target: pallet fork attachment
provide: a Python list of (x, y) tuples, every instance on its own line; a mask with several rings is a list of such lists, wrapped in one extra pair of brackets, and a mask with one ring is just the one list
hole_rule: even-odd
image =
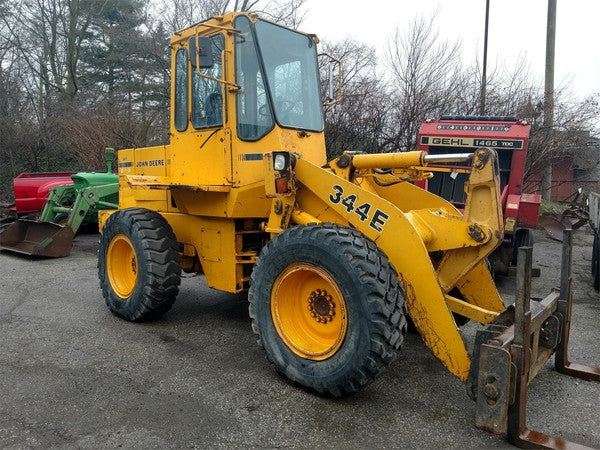
[(570, 362), (568, 358), (568, 348), (572, 303), (572, 281), (571, 270), (572, 248), (572, 230), (566, 230), (563, 239), (560, 291), (555, 290), (539, 303), (530, 303), (530, 292), (532, 257), (532, 247), (519, 248), (515, 301), (515, 305), (500, 315), (496, 321), (477, 334), (474, 350), (472, 367), (468, 383), (469, 393), (476, 401), (476, 425), (484, 430), (498, 434), (506, 433), (509, 443), (522, 448), (547, 448), (560, 449), (585, 447), (560, 438), (527, 428), (526, 421), (527, 387), (554, 352), (556, 370), (564, 374), (592, 381), (600, 381), (600, 368), (593, 368)]

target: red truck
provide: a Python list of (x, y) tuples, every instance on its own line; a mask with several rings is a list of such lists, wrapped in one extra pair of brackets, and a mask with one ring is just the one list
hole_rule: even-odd
[[(490, 256), (490, 261), (496, 273), (506, 273), (510, 265), (516, 263), (516, 249), (520, 246), (533, 246), (533, 234), (531, 228), (536, 228), (541, 196), (522, 192), (522, 187), (530, 130), (530, 125), (525, 121), (514, 117), (484, 116), (455, 116), (445, 115), (438, 119), (428, 119), (421, 125), (418, 137), (418, 149), (432, 154), (472, 152), (474, 149), (482, 147), (494, 148), (498, 153), (501, 187), (501, 203), (504, 215), (505, 235), (504, 244)], [(434, 172), (434, 177), (424, 182), (421, 186), (451, 202), (460, 209), (464, 206), (465, 197), (464, 186), (467, 175), (455, 172)]]

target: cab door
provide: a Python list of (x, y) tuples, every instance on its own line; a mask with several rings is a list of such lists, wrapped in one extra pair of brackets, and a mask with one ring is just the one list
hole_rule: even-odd
[[(224, 125), (224, 84), (217, 81), (223, 79), (223, 64), (224, 36), (220, 33), (210, 36), (214, 62), (211, 67), (197, 69), (194, 51), (189, 52), (190, 43), (196, 36), (189, 38), (187, 45), (178, 50), (175, 55), (174, 96), (174, 108), (171, 144), (171, 182), (190, 185), (206, 185), (221, 186), (230, 184), (231, 152)], [(187, 56), (184, 61), (183, 53)]]

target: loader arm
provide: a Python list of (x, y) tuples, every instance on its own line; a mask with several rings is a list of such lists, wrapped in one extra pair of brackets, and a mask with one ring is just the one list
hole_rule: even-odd
[[(298, 186), (294, 193), (276, 199), (269, 222), (272, 232), (276, 232), (275, 225), (286, 226), (288, 220), (299, 222), (328, 221), (351, 225), (373, 240), (385, 252), (396, 269), (404, 289), (410, 315), (427, 345), (438, 359), (459, 379), (466, 382), (470, 368), (470, 360), (467, 350), (453, 318), (445, 296), (446, 289), (440, 284), (439, 271), (444, 269), (444, 258), (452, 258), (455, 272), (459, 274), (455, 282), (482, 282), (489, 290), (493, 290), (498, 301), (491, 312), (482, 307), (490, 320), (504, 308), (489, 276), (481, 276), (480, 271), (473, 270), (500, 242), (501, 234), (498, 204), (499, 200), (495, 162), (495, 152), (483, 149), (476, 152), (470, 193), (466, 202), (475, 200), (469, 216), (463, 216), (442, 201), (430, 201), (429, 208), (419, 210), (405, 211), (388, 199), (379, 195), (371, 182), (362, 180), (360, 186), (352, 178), (352, 171), (339, 170), (337, 175), (300, 158), (296, 161), (291, 183)], [(377, 165), (395, 164), (398, 168), (405, 164), (414, 165), (414, 160), (384, 160), (381, 155), (361, 155), (361, 166), (368, 156), (378, 157)], [(437, 269), (428, 251), (444, 251), (444, 256)], [(390, 159), (397, 158), (395, 154), (390, 154)], [(474, 250), (465, 255), (465, 249)]]

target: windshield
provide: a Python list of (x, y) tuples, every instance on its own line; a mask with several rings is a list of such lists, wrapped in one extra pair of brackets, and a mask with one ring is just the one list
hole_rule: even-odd
[(263, 61), (265, 76), (277, 121), (281, 126), (318, 131), (323, 130), (323, 123), (316, 55), (316, 46), (310, 37), (305, 35), (271, 23), (258, 20), (255, 26), (257, 41)]
[(254, 141), (259, 139), (270, 131), (274, 125), (273, 116), (269, 104), (255, 43), (250, 21), (245, 15), (239, 15), (234, 21), (234, 26), (240, 32), (236, 37), (235, 55), (236, 83), (241, 87), (236, 96), (237, 114), (237, 129), (238, 137), (243, 140)]

